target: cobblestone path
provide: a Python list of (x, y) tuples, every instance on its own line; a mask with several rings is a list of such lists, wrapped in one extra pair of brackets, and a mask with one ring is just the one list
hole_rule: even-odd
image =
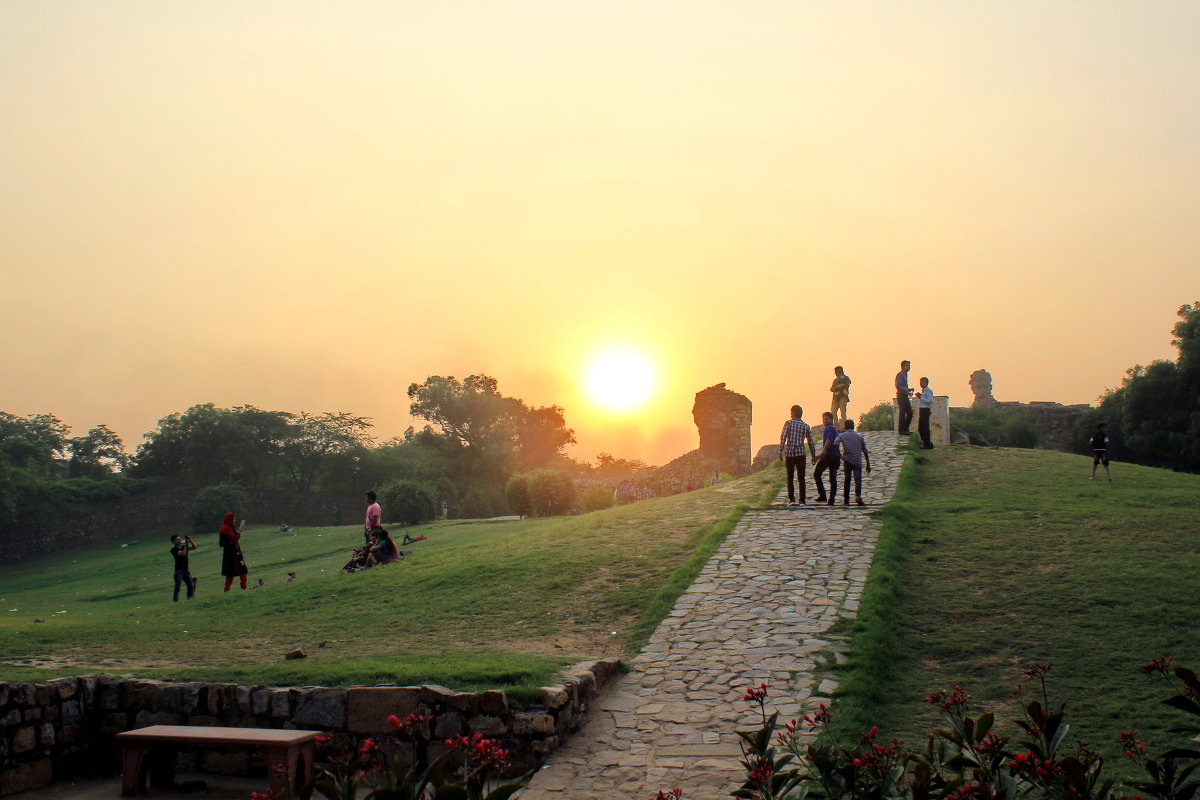
[(826, 633), (838, 619), (855, 617), (877, 538), (878, 524), (867, 514), (892, 497), (904, 455), (897, 451), (899, 437), (889, 432), (866, 432), (874, 472), (863, 478), (866, 508), (837, 506), (786, 507), (786, 491), (782, 491), (771, 508), (749, 511), (652, 636), (633, 664), (634, 671), (617, 679), (591, 710), (589, 720), (549, 761), (520, 796), (521, 800), (645, 800), (661, 789), (683, 787), (687, 800), (726, 799), (741, 777), (740, 750), (734, 729), (757, 727), (759, 717), (740, 697), (745, 688), (766, 681), (770, 688), (768, 711), (778, 710), (783, 720), (799, 717), (829, 698), (837, 683), (829, 667), (844, 658), (845, 639)]

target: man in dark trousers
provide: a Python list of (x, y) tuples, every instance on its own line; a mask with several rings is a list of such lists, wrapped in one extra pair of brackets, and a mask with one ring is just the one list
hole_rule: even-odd
[(901, 362), (901, 370), (897, 374), (895, 378), (896, 397), (899, 411), (898, 428), (899, 435), (909, 436), (912, 417), (912, 408), (910, 399), (912, 392), (908, 384), (908, 373), (911, 367), (910, 362), (906, 360)]
[(800, 504), (806, 506), (805, 465), (804, 447), (806, 440), (809, 453), (815, 457), (815, 450), (812, 439), (810, 426), (801, 419), (803, 411), (802, 406), (794, 405), (791, 409), (791, 417), (785, 423), (782, 429), (779, 450), (779, 459), (785, 460), (788, 490), (788, 506), (796, 506), (796, 497), (793, 482), (793, 476), (798, 477)]
[[(826, 502), (831, 506), (837, 493), (837, 474), (840, 462), (839, 450), (836, 444), (838, 433), (834, 423), (834, 417), (832, 413), (827, 412), (823, 414), (823, 425), (822, 436), (823, 446), (822, 451), (815, 461), (814, 477), (818, 494), (817, 502)], [(830, 489), (827, 497), (822, 474), (828, 470)]]
[(182, 541), (178, 535), (174, 535), (170, 537), (172, 544), (171, 553), (174, 559), (175, 566), (174, 573), (174, 588), (173, 601), (178, 602), (181, 582), (187, 586), (186, 595), (187, 599), (192, 599), (195, 593), (196, 585), (196, 580), (191, 576), (189, 568), (189, 552), (195, 550), (196, 546), (190, 536), (186, 536), (186, 541)]
[(921, 391), (918, 396), (918, 430), (922, 443), (922, 449), (933, 449), (930, 434), (930, 420), (934, 396), (927, 377), (920, 377)]

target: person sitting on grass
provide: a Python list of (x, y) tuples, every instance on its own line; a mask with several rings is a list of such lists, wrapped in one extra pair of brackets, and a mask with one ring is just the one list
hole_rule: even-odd
[(391, 539), (389, 532), (385, 529), (379, 528), (374, 532), (376, 536), (376, 543), (369, 550), (369, 558), (372, 563), (377, 564), (391, 563), (402, 560), (403, 556)]

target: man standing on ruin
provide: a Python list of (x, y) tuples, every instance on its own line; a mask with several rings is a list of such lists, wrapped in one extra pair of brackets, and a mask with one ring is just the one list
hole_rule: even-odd
[(832, 400), (831, 412), (838, 424), (844, 425), (847, 418), (847, 408), (849, 397), (849, 388), (852, 379), (845, 375), (843, 366), (835, 366), (835, 378), (831, 386)]
[(782, 430), (779, 449), (779, 459), (785, 461), (787, 475), (788, 507), (796, 506), (796, 497), (792, 478), (798, 476), (800, 504), (806, 506), (805, 465), (804, 445), (806, 440), (809, 452), (815, 459), (815, 450), (812, 439), (810, 427), (801, 419), (803, 411), (802, 406), (794, 405), (791, 409), (791, 418), (786, 421)]
[(908, 373), (912, 364), (906, 360), (901, 362), (901, 369), (895, 378), (896, 397), (899, 415), (898, 422), (898, 433), (903, 436), (911, 435), (909, 429), (912, 418), (912, 408), (910, 399), (912, 392), (908, 385)]
[(918, 432), (922, 441), (922, 449), (933, 449), (930, 434), (930, 421), (934, 395), (932, 390), (929, 386), (929, 379), (921, 376), (920, 381), (921, 391), (918, 396)]

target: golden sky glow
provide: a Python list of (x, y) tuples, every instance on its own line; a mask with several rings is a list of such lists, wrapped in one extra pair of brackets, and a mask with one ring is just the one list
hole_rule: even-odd
[[(796, 0), (325, 2), (10, 1), (0, 4), (0, 302), (0, 411), (56, 413), (79, 430), (107, 422), (133, 447), (159, 417), (198, 402), (371, 415), (383, 437), (408, 426), (406, 386), (431, 374), (494, 374), (503, 393), (565, 408), (583, 459), (601, 450), (660, 463), (696, 445), (690, 410), (694, 392), (722, 380), (755, 402), (754, 444), (773, 441), (791, 403), (824, 409), (835, 363), (852, 377), (851, 413), (888, 397), (901, 358), (955, 402), (969, 400), (968, 373), (989, 368), (999, 399), (1090, 402), (1135, 363), (1174, 355), (1168, 339), (1176, 307), (1200, 297), (1200, 55), (1200, 4), (1012, 1), (858, 3)], [(600, 409), (582, 379), (592, 354), (631, 343), (653, 363), (655, 389), (634, 415)]]

